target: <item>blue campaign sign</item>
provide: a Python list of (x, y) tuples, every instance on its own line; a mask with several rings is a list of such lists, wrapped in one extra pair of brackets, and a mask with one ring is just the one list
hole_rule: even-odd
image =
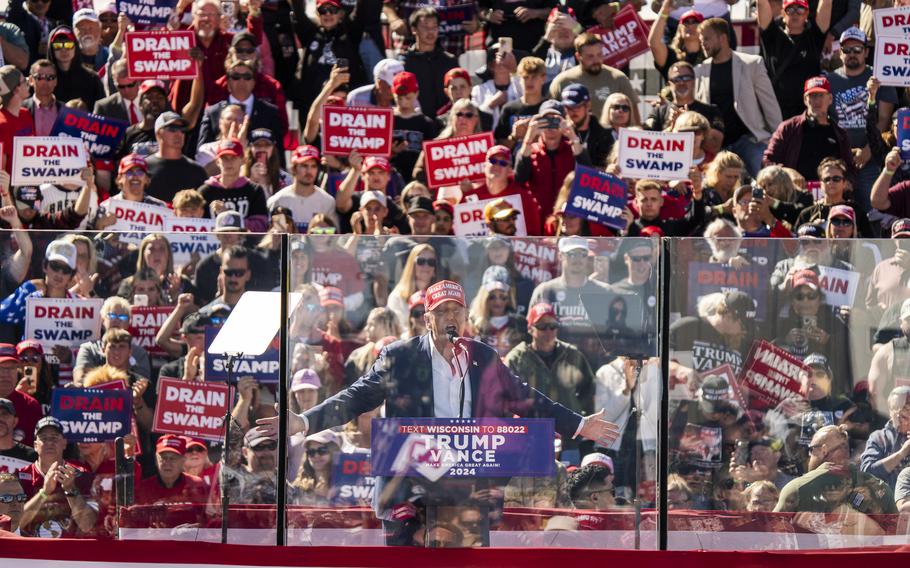
[[(277, 383), (279, 379), (279, 355), (277, 349), (271, 347), (262, 354), (257, 356), (245, 355), (235, 359), (233, 377), (234, 381), (242, 377), (251, 376), (261, 383)], [(205, 332), (205, 345), (206, 349), (205, 364), (205, 380), (210, 381), (226, 381), (228, 377), (227, 357), (219, 354), (209, 354), (208, 350), (218, 332), (218, 328), (206, 327)]]
[(900, 158), (905, 161), (910, 160), (910, 108), (903, 108), (898, 111), (897, 116), (897, 144), (900, 151)]
[(475, 12), (475, 5), (472, 3), (450, 6), (433, 6), (439, 17), (439, 33), (445, 35), (460, 33), (464, 33), (463, 22), (474, 20)]
[(86, 143), (89, 154), (94, 158), (104, 160), (112, 159), (129, 126), (126, 122), (64, 107), (59, 112), (51, 132), (52, 136), (63, 135), (81, 139)]
[(93, 443), (112, 440), (130, 433), (132, 410), (132, 391), (128, 389), (108, 390), (104, 389), (58, 388), (53, 391), (51, 415), (61, 421), (63, 425), (65, 438), (71, 442)]
[(554, 472), (554, 419), (510, 419), (488, 418), (467, 419), (445, 418), (388, 418), (373, 419), (371, 436), (372, 474), (376, 476), (397, 476), (422, 477), (434, 482), (443, 478), (480, 477), (551, 477)]
[(622, 179), (594, 168), (577, 165), (575, 171), (575, 175), (566, 206), (566, 213), (619, 230), (625, 229), (626, 221), (621, 216), (626, 207), (628, 187)]
[(134, 23), (146, 26), (154, 26), (166, 24), (177, 3), (177, 0), (117, 0), (118, 13), (126, 14), (130, 19)]
[(332, 487), (330, 495), (330, 502), (332, 506), (358, 506), (369, 505), (372, 500), (376, 480), (371, 476), (370, 459), (370, 451), (353, 453), (337, 453), (332, 473)]

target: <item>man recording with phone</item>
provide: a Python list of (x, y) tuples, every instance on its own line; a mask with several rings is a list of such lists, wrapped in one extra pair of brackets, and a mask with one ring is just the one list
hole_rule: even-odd
[[(607, 446), (618, 436), (617, 426), (604, 420), (602, 411), (585, 417), (575, 413), (533, 389), (506, 367), (494, 349), (478, 341), (460, 336), (466, 326), (467, 312), (464, 288), (457, 283), (443, 279), (427, 288), (425, 304), (428, 333), (408, 340), (395, 342), (384, 349), (368, 373), (344, 390), (301, 415), (289, 414), (287, 433), (314, 432), (345, 423), (362, 413), (386, 403), (386, 416), (391, 417), (479, 418), (484, 417), (510, 418), (514, 415), (534, 414), (555, 419), (555, 429), (564, 437), (582, 437)], [(415, 495), (413, 484), (422, 485), (416, 478), (393, 479), (379, 478), (375, 492), (374, 509), (383, 522), (389, 544), (406, 544), (399, 538), (404, 525), (402, 511), (418, 506), (410, 498)], [(483, 491), (488, 498), (490, 508), (502, 510), (501, 480), (471, 478), (464, 480), (445, 480), (417, 501), (461, 506), (468, 496)], [(258, 430), (273, 439), (278, 434), (278, 417), (258, 420)], [(407, 515), (410, 522), (420, 515)]]

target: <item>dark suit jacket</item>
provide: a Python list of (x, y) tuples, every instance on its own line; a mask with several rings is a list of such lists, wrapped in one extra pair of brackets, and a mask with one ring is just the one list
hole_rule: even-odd
[[(251, 132), (258, 128), (267, 128), (271, 130), (276, 139), (280, 157), (284, 157), (284, 140), (285, 130), (281, 122), (277, 106), (255, 97), (248, 131)], [(205, 110), (199, 129), (198, 146), (214, 141), (218, 138), (220, 114), (229, 103), (226, 99), (211, 106)]]
[(93, 113), (109, 118), (120, 120), (130, 123), (130, 118), (125, 107), (121, 94), (117, 92), (96, 102), (94, 108)]
[[(31, 114), (33, 119), (35, 114), (34, 109), (34, 98), (30, 96), (25, 100), (23, 101), (22, 106), (24, 108)], [(58, 113), (65, 104), (58, 99), (54, 102)]]

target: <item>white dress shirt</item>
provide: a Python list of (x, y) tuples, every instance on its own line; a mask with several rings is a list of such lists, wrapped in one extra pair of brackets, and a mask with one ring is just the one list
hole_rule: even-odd
[(243, 107), (246, 116), (250, 116), (252, 115), (255, 96), (251, 95), (244, 101), (240, 101), (232, 95), (229, 95), (228, 100), (229, 104), (237, 104)]
[[(430, 334), (429, 340), (431, 348), (431, 355), (433, 382), (434, 416), (438, 418), (459, 418), (458, 410), (462, 377), (453, 372), (452, 367), (442, 354), (437, 350)], [(464, 372), (464, 405), (462, 417), (466, 418), (471, 416), (472, 398), (470, 379), (469, 375), (471, 362), (467, 360), (467, 364), (463, 366)]]

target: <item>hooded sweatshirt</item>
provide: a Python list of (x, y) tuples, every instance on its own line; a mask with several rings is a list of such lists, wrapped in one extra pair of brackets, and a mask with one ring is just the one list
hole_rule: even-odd
[(62, 104), (74, 99), (81, 99), (91, 111), (97, 101), (107, 96), (100, 78), (96, 72), (85, 67), (82, 54), (76, 41), (74, 58), (68, 70), (63, 72), (56, 60), (54, 50), (49, 46), (57, 36), (61, 40), (70, 40), (75, 42), (75, 36), (71, 28), (64, 26), (59, 26), (49, 33), (47, 59), (54, 63), (57, 70), (58, 79), (54, 94)]
[(210, 212), (210, 206), (213, 201), (222, 201), (228, 209), (238, 211), (243, 218), (246, 228), (252, 232), (265, 232), (268, 227), (268, 211), (264, 189), (259, 185), (254, 183), (245, 177), (241, 176), (229, 187), (223, 186), (220, 175), (208, 178), (204, 184), (199, 187), (199, 191), (206, 199), (206, 211)]

